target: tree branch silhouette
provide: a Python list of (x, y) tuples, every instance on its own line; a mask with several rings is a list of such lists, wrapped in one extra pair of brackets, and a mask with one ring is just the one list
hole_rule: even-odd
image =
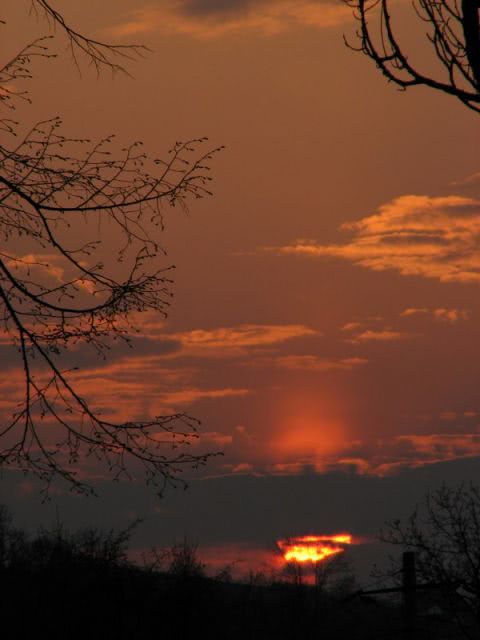
[(353, 9), (358, 25), (356, 36), (356, 44), (346, 44), (351, 48), (362, 52), (371, 59), (386, 78), (403, 89), (415, 86), (426, 86), (457, 98), (470, 109), (480, 112), (480, 0), (414, 0), (413, 5), (419, 18), (427, 25), (426, 37), (443, 71), (437, 78), (421, 71), (411, 60), (414, 54), (399, 40), (390, 9), (393, 3), (389, 0), (344, 0)]
[[(209, 163), (218, 149), (202, 151), (207, 138), (176, 142), (165, 160), (147, 157), (139, 141), (118, 150), (111, 135), (97, 142), (65, 135), (60, 117), (36, 123), (28, 129), (13, 118), (19, 101), (30, 102), (29, 94), (19, 87), (31, 77), (32, 58), (50, 59), (49, 36), (33, 41), (0, 68), (0, 106), (5, 110), (0, 120), (0, 232), (3, 242), (0, 251), (0, 312), (2, 320), (1, 343), (15, 343), (23, 373), (23, 398), (12, 417), (0, 430), (0, 464), (36, 474), (47, 489), (54, 478), (63, 477), (76, 492), (94, 492), (91, 486), (79, 477), (78, 468), (82, 456), (94, 456), (106, 465), (113, 478), (132, 477), (131, 464), (143, 467), (145, 479), (161, 492), (167, 484), (177, 484), (182, 470), (204, 464), (212, 454), (199, 455), (183, 451), (197, 436), (198, 421), (185, 413), (162, 415), (146, 421), (110, 421), (97, 412), (78, 390), (74, 370), (62, 369), (60, 356), (64, 351), (87, 344), (103, 355), (113, 340), (129, 341), (132, 314), (154, 311), (166, 316), (172, 298), (170, 268), (154, 266), (157, 256), (165, 253), (152, 229), (162, 231), (166, 207), (187, 207), (187, 200), (209, 196)], [(118, 58), (125, 60), (142, 51), (143, 47), (112, 45), (88, 38), (72, 28), (48, 1), (32, 0), (33, 11), (39, 11), (66, 34), (74, 61), (78, 65), (80, 52), (96, 70), (125, 71)], [(101, 224), (111, 238), (119, 238), (121, 248), (104, 263), (104, 254), (110, 249), (100, 237), (81, 239), (93, 224)], [(47, 442), (45, 429), (57, 437), (54, 447)]]
[[(420, 583), (439, 585), (452, 617), (465, 633), (467, 629), (465, 611), (469, 610), (476, 629), (471, 636), (466, 632), (467, 637), (477, 637), (480, 624), (480, 488), (474, 484), (461, 483), (457, 486), (443, 485), (428, 494), (405, 521), (395, 520), (389, 522), (379, 536), (381, 541), (415, 553), (418, 579)], [(377, 572), (376, 577), (398, 577), (400, 572), (397, 564), (391, 560), (391, 568), (387, 573)]]

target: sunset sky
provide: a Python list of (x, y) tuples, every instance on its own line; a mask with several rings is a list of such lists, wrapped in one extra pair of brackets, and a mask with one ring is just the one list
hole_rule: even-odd
[[(82, 366), (76, 382), (92, 401), (122, 419), (144, 419), (162, 412), (187, 411), (203, 422), (197, 451), (224, 451), (191, 477), (187, 493), (171, 491), (160, 502), (141, 484), (111, 486), (106, 475), (96, 479), (101, 495), (95, 500), (65, 495), (59, 490), (51, 504), (41, 506), (35, 481), (6, 474), (1, 495), (24, 523), (49, 522), (56, 503), (71, 526), (93, 523), (103, 526), (121, 526), (137, 515), (146, 518), (136, 545), (169, 544), (186, 536), (198, 542), (209, 558), (259, 557), (281, 536), (347, 531), (371, 540), (386, 519), (406, 515), (430, 486), (478, 477), (480, 460), (480, 210), (479, 117), (452, 98), (419, 87), (403, 92), (388, 84), (367, 58), (346, 48), (342, 35), (354, 42), (355, 25), (350, 8), (338, 0), (98, 0), (70, 3), (59, 0), (55, 5), (81, 32), (115, 43), (143, 43), (152, 51), (126, 65), (132, 77), (76, 71), (60, 36), (49, 46), (60, 55), (54, 60), (36, 60), (29, 90), (34, 105), (20, 109), (22, 119), (32, 122), (60, 114), (70, 134), (98, 138), (115, 132), (119, 145), (142, 139), (149, 154), (162, 157), (176, 140), (208, 136), (207, 147), (226, 146), (211, 161), (213, 197), (189, 203), (188, 215), (177, 209), (165, 212), (166, 227), (161, 241), (168, 254), (160, 264), (175, 264), (175, 296), (167, 321), (152, 314), (137, 319), (133, 349), (114, 348), (105, 362), (86, 349), (70, 356)], [(48, 24), (28, 15), (29, 1), (9, 0), (3, 12), (2, 40), (10, 53), (35, 35), (48, 32)], [(420, 44), (423, 29), (411, 26), (410, 3), (398, 2), (398, 24), (412, 58), (432, 70), (430, 57)], [(15, 393), (16, 358), (6, 349), (2, 399)]]

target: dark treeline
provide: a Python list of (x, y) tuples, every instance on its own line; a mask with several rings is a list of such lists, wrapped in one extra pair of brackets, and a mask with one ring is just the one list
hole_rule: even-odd
[[(362, 640), (369, 638), (405, 638), (399, 603), (380, 603), (374, 599), (353, 597), (355, 586), (350, 578), (323, 582), (316, 587), (299, 584), (298, 576), (277, 576), (267, 579), (261, 574), (252, 574), (242, 582), (234, 582), (228, 566), (215, 577), (207, 577), (204, 565), (199, 561), (195, 546), (185, 542), (165, 552), (155, 554), (141, 566), (128, 560), (128, 545), (136, 523), (121, 532), (86, 529), (71, 533), (60, 523), (31, 535), (15, 527), (8, 511), (0, 506), (0, 613), (4, 629), (11, 629), (7, 636), (12, 640), (42, 636), (52, 639), (89, 638), (141, 639), (145, 638), (186, 639), (201, 637), (217, 639), (292, 639), (345, 638)], [(433, 630), (413, 637), (438, 638), (457, 636), (441, 635), (439, 624)]]

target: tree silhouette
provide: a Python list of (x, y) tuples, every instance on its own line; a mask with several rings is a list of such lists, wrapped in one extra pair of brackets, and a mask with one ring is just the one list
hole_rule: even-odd
[[(438, 585), (443, 594), (452, 615), (465, 631), (469, 630), (464, 617), (465, 610), (469, 610), (476, 625), (476, 632), (472, 635), (477, 638), (480, 625), (480, 488), (473, 484), (461, 484), (456, 487), (443, 486), (427, 495), (421, 505), (417, 506), (405, 523), (398, 520), (390, 522), (380, 536), (380, 540), (415, 552), (416, 558), (417, 582), (429, 585)], [(399, 567), (392, 563), (391, 576), (399, 576)]]
[(475, 111), (480, 111), (480, 35), (479, 0), (415, 0), (413, 5), (417, 15), (427, 26), (426, 38), (433, 49), (434, 55), (443, 68), (443, 72), (436, 77), (423, 72), (412, 60), (414, 53), (409, 50), (415, 40), (413, 38), (407, 47), (400, 41), (390, 9), (393, 3), (388, 0), (345, 0), (348, 5), (352, 7), (359, 26), (357, 32), (357, 45), (348, 45), (366, 54), (388, 80), (393, 82), (403, 89), (413, 86), (426, 86), (456, 97), (469, 108)]
[(198, 553), (198, 544), (190, 542), (185, 538), (181, 543), (174, 544), (168, 551), (167, 556), (170, 560), (168, 569), (169, 573), (183, 580), (198, 578), (205, 576), (205, 565), (200, 561)]
[[(78, 492), (92, 492), (92, 488), (77, 472), (83, 457), (96, 456), (115, 477), (136, 473), (142, 466), (146, 481), (161, 491), (169, 483), (175, 484), (181, 470), (205, 463), (210, 454), (194, 455), (183, 450), (197, 435), (197, 420), (185, 414), (163, 415), (144, 421), (114, 421), (102, 416), (80, 393), (74, 369), (63, 368), (59, 356), (66, 351), (87, 344), (103, 355), (114, 340), (130, 340), (132, 316), (151, 310), (166, 315), (172, 296), (168, 266), (159, 267), (157, 257), (164, 252), (158, 241), (165, 208), (177, 206), (185, 208), (187, 199), (209, 196), (209, 163), (215, 151), (199, 152), (206, 138), (175, 143), (165, 160), (147, 157), (139, 141), (119, 150), (112, 135), (96, 142), (67, 135), (58, 116), (29, 126), (14, 119), (20, 102), (31, 103), (23, 83), (30, 78), (33, 58), (50, 61), (49, 36), (32, 42), (0, 67), (0, 105), (4, 110), (0, 122), (0, 230), (3, 240), (0, 252), (0, 312), (2, 316), (1, 343), (14, 343), (18, 351), (18, 363), (22, 369), (22, 399), (12, 418), (0, 427), (0, 463), (38, 475), (47, 489), (53, 478), (62, 477)], [(67, 39), (74, 64), (80, 67), (83, 58), (99, 73), (105, 68), (115, 73), (125, 71), (123, 63), (145, 50), (139, 46), (114, 45), (91, 39), (76, 31), (48, 1), (33, 0), (32, 7)], [(120, 244), (115, 256), (112, 250), (116, 238)]]

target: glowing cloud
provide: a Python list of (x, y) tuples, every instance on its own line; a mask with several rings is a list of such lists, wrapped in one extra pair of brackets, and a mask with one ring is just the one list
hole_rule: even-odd
[(400, 332), (387, 329), (381, 330), (366, 330), (357, 335), (353, 340), (354, 341), (362, 342), (375, 341), (386, 342), (398, 340), (407, 337), (407, 335)]
[(422, 307), (423, 308), (406, 308), (400, 315), (403, 317), (408, 317), (422, 315), (431, 315), (436, 320), (445, 321), (450, 323), (454, 323), (460, 320), (468, 320), (470, 316), (470, 312), (466, 309), (446, 308), (442, 308), (430, 309)]
[(236, 350), (243, 350), (254, 347), (262, 347), (281, 343), (296, 338), (319, 335), (317, 331), (303, 325), (268, 325), (246, 324), (233, 327), (226, 327), (207, 330), (199, 329), (170, 335), (169, 337), (181, 342), (184, 352), (201, 354)]
[(438, 279), (443, 282), (480, 282), (480, 202), (474, 199), (457, 196), (435, 197), (409, 195), (398, 198), (380, 207), (377, 213), (355, 222), (342, 225), (341, 230), (353, 232), (353, 239), (343, 244), (324, 245), (313, 242), (299, 241), (292, 245), (276, 248), (279, 253), (316, 258), (327, 257), (341, 258), (375, 271), (394, 270), (404, 275)]

